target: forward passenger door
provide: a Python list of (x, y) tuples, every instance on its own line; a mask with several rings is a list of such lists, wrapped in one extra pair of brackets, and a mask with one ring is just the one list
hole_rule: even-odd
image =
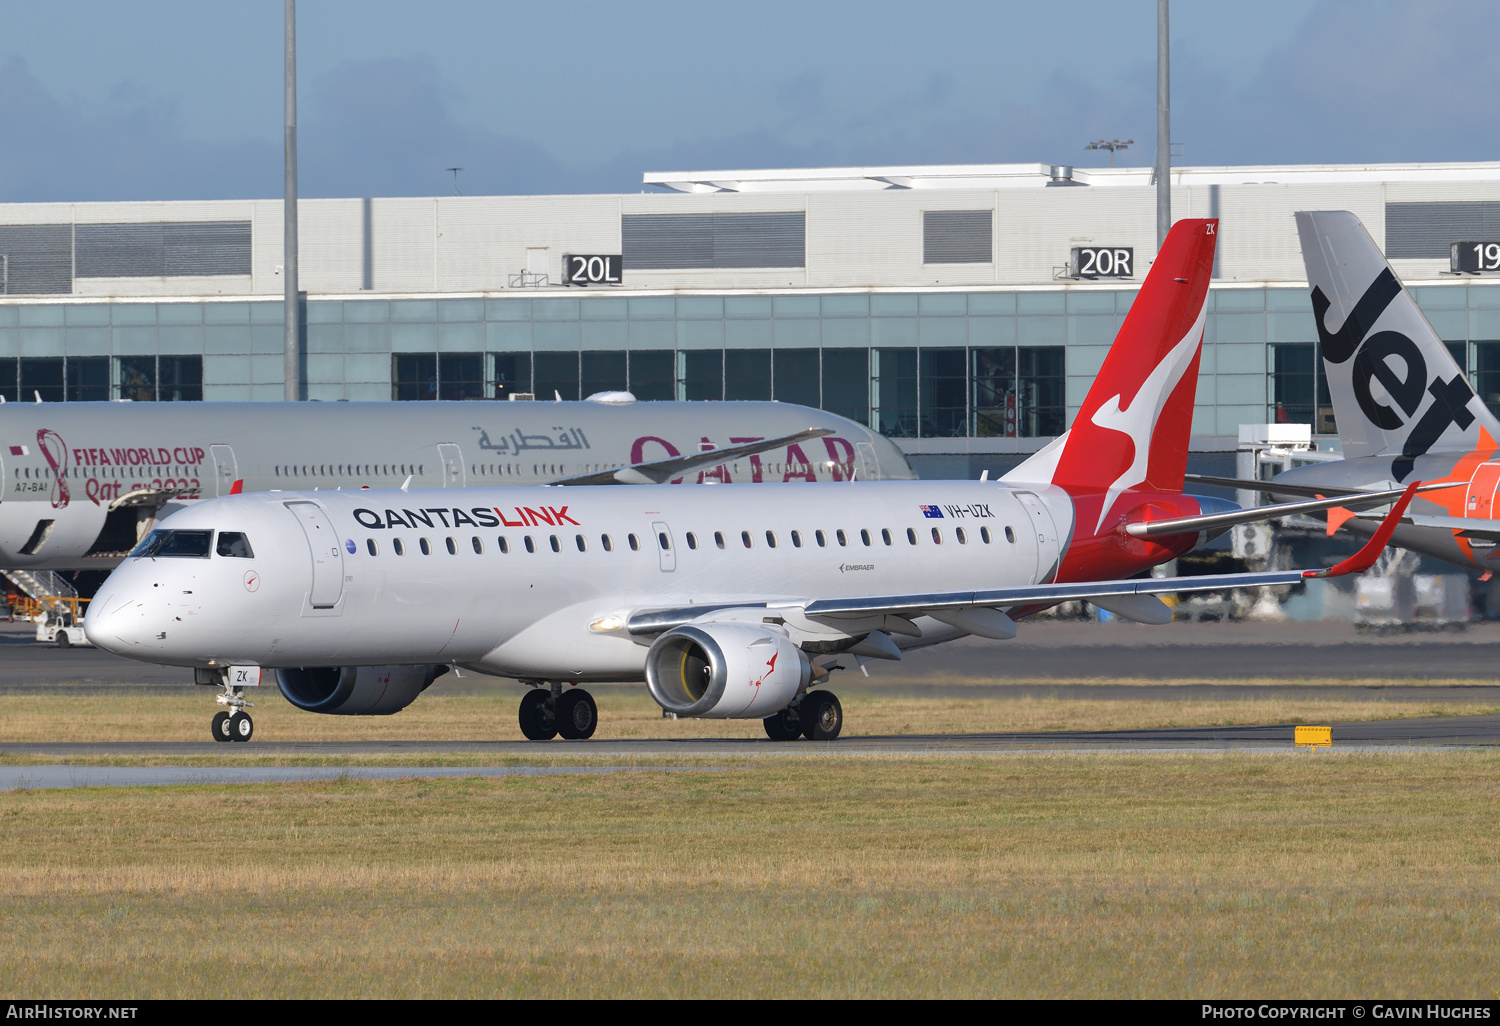
[(287, 502), (286, 507), (296, 518), (308, 542), (312, 564), (312, 584), (309, 600), (313, 608), (331, 608), (337, 605), (342, 595), (343, 574), (342, 547), (333, 525), (325, 510), (314, 502)]
[(453, 443), (441, 443), (437, 447), (442, 467), (442, 487), (466, 487), (466, 472), (460, 447)]

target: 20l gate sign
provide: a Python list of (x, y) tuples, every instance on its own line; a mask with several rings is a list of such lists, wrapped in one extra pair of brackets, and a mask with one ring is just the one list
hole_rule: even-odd
[(622, 280), (622, 259), (620, 255), (570, 255), (564, 256), (563, 267), (563, 281), (565, 285), (587, 286), (593, 284), (620, 284)]

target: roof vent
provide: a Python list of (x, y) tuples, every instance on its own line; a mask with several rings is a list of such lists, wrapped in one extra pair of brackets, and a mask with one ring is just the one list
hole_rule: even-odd
[(1050, 179), (1047, 186), (1071, 186), (1076, 184), (1073, 179), (1073, 167), (1069, 165), (1050, 165)]
[(629, 391), (600, 391), (586, 397), (586, 401), (607, 404), (631, 404), (637, 401), (636, 397)]

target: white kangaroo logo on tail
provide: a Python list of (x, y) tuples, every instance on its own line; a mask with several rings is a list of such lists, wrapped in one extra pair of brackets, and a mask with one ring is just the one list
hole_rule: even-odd
[(1151, 434), (1164, 405), (1185, 374), (1201, 342), (1206, 316), (1206, 297), (1194, 323), (1185, 335), (1153, 370), (1140, 387), (1128, 406), (1121, 407), (1121, 395), (1116, 395), (1101, 405), (1090, 419), (1099, 427), (1125, 434), (1132, 440), (1134, 451), (1132, 462), (1107, 490), (1095, 531), (1099, 531), (1115, 501), (1122, 492), (1146, 481)]

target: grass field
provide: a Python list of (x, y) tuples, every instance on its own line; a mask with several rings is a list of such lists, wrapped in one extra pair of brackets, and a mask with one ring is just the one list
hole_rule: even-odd
[[(1329, 697), (1138, 699), (977, 698), (844, 693), (845, 732), (851, 736), (962, 732), (1131, 729), (1153, 727), (1337, 721), (1500, 712), (1494, 702), (1408, 701), (1345, 697), (1350, 692), (1330, 690)], [(203, 741), (209, 738), (208, 721), (215, 710), (212, 688), (198, 692), (132, 693), (107, 699), (69, 695), (65, 689), (0, 696), (0, 742), (139, 741)], [(381, 717), (316, 716), (294, 709), (271, 687), (253, 695), (256, 738), (263, 741), (380, 740), (521, 740), (516, 714), (520, 688), (502, 686), (481, 694), (427, 694), (398, 715)], [(596, 689), (600, 712), (599, 738), (763, 737), (759, 720), (663, 720), (659, 708), (641, 687)]]
[(608, 776), (0, 792), (0, 980), (26, 996), (863, 996), (1496, 997), (1500, 920), (1500, 754), (1420, 751), (1395, 753), (1087, 754), (907, 757), (832, 755), (681, 772), (633, 771)]

